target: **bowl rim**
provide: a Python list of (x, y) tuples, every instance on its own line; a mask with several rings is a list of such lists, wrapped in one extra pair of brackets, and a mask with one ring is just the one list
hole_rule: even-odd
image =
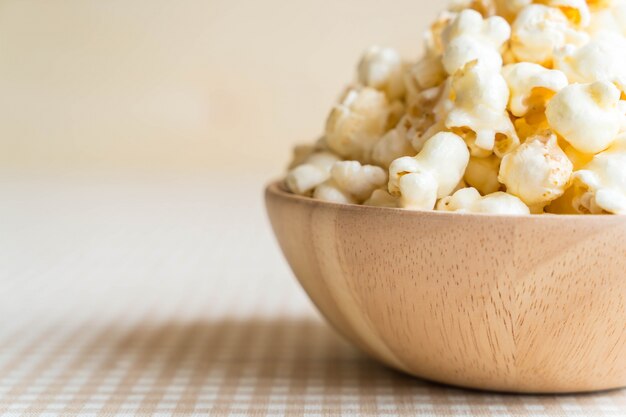
[(367, 212), (374, 213), (384, 213), (396, 215), (439, 218), (443, 219), (447, 218), (454, 219), (486, 219), (490, 218), (497, 219), (531, 219), (534, 221), (564, 221), (579, 220), (603, 222), (626, 222), (626, 215), (612, 214), (601, 215), (593, 214), (545, 214), (541, 215), (535, 214), (522, 215), (502, 214), (466, 213), (451, 212), (432, 210), (410, 210), (399, 208), (382, 207), (330, 202), (296, 194), (289, 192), (286, 188), (283, 180), (276, 180), (270, 182), (265, 188), (265, 197), (272, 196), (285, 200), (313, 207), (339, 209), (343, 211), (363, 214)]

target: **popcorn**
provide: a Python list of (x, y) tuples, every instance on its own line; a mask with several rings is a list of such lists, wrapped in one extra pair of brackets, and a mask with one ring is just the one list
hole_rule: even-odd
[(372, 46), (364, 54), (358, 66), (358, 79), (361, 84), (365, 86), (374, 88), (385, 93), (390, 101), (401, 99), (405, 95), (404, 74), (404, 64), (398, 52), (393, 49), (376, 46)]
[(554, 7), (560, 9), (567, 18), (575, 25), (585, 27), (589, 25), (590, 21), (590, 11), (587, 2), (584, 0), (544, 0), (535, 2), (540, 3), (550, 7)]
[(626, 215), (626, 135), (622, 135), (610, 149), (595, 156), (589, 164), (583, 169), (574, 173), (574, 196), (572, 202), (575, 210), (582, 214), (604, 214), (609, 213)]
[(620, 89), (622, 93), (626, 93), (626, 37), (610, 33), (605, 33), (589, 43), (579, 48), (569, 45), (555, 52), (555, 66), (566, 74), (570, 82), (577, 83), (587, 83), (598, 81), (613, 83)]
[(422, 91), (441, 85), (448, 77), (442, 62), (441, 56), (437, 55), (438, 56), (426, 56), (421, 60), (410, 68), (406, 75), (405, 84), (406, 84), (409, 95), (416, 96)]
[(568, 85), (568, 78), (560, 71), (547, 69), (539, 65), (531, 63), (519, 63), (504, 67), (502, 73), (509, 87), (511, 94), (509, 102), (509, 109), (514, 116), (520, 117), (524, 116), (531, 110), (535, 110), (544, 111), (546, 102), (556, 93)]
[(315, 198), (330, 202), (343, 203), (361, 203), (369, 198), (374, 190), (384, 185), (387, 181), (387, 175), (384, 169), (377, 166), (366, 165), (362, 165), (357, 161), (338, 161), (332, 167), (329, 179), (322, 184), (318, 185), (313, 194)]
[(502, 58), (499, 50), (510, 37), (511, 29), (506, 20), (498, 16), (494, 16), (483, 20), (481, 14), (474, 10), (466, 9), (459, 13), (452, 23), (446, 27), (442, 34), (444, 49), (442, 63), (448, 74), (453, 75), (472, 61), (477, 61), (486, 68), (499, 69), (502, 65)]
[(526, 141), (529, 137), (534, 136), (551, 129), (545, 114), (545, 109), (544, 112), (532, 112), (523, 117), (519, 118), (514, 121), (514, 125), (517, 133), (522, 142)]
[(424, 40), (426, 52), (426, 57), (439, 56), (444, 52), (443, 32), (454, 18), (459, 14), (448, 11), (445, 11), (440, 13), (435, 22), (431, 25), (429, 30), (425, 33)]
[(550, 126), (570, 144), (577, 150), (583, 153), (595, 154), (608, 148), (616, 138), (622, 125), (624, 116), (619, 107), (620, 92), (614, 85), (606, 82), (597, 82), (590, 84), (572, 84), (557, 93), (547, 106), (546, 115)]
[(537, 4), (533, 4), (524, 8), (517, 17), (512, 26), (511, 51), (518, 61), (522, 61), (539, 64), (548, 67), (552, 65), (554, 50), (569, 44), (580, 46), (586, 43), (589, 38), (587, 34), (574, 28), (566, 16), (560, 9)]
[(498, 178), (501, 160), (494, 155), (484, 158), (471, 156), (464, 177), (465, 182), (472, 187), (477, 189), (482, 195), (490, 194), (499, 191), (501, 187), (501, 185)]
[(518, 198), (512, 195), (502, 192), (493, 193), (482, 197), (478, 191), (474, 188), (463, 188), (454, 193), (453, 195), (442, 199), (437, 205), (437, 210), (467, 213), (503, 214), (510, 215), (526, 215), (530, 214), (529, 208)]
[(387, 125), (389, 113), (389, 106), (386, 96), (381, 92), (369, 87), (349, 88), (340, 101), (332, 110), (326, 123), (326, 141), (330, 149), (346, 159), (351, 159), (368, 162), (372, 148), (384, 133)]
[[(307, 195), (316, 187), (330, 178), (330, 173), (332, 166), (341, 158), (329, 152), (321, 151), (320, 152), (312, 153), (302, 160), (302, 163), (296, 166), (288, 172), (285, 182), (288, 189), (295, 194), (303, 195)], [(305, 149), (301, 148), (300, 152)]]
[(496, 7), (497, 13), (505, 18), (509, 22), (513, 21), (518, 14), (523, 8), (532, 3), (532, 0), (495, 0)]
[(369, 199), (362, 204), (369, 206), (395, 208), (399, 208), (398, 198), (391, 195), (388, 191), (383, 189), (379, 189), (374, 191)]
[(331, 178), (340, 189), (354, 197), (358, 201), (363, 201), (370, 197), (374, 190), (381, 187), (387, 183), (387, 174), (385, 170), (377, 166), (367, 165), (362, 165), (357, 161), (341, 161), (335, 163), (331, 170)]
[(413, 63), (405, 62), (394, 49), (378, 47), (368, 49), (358, 64), (356, 83), (349, 87), (329, 115), (324, 136), (314, 145), (297, 147), (284, 184), (293, 193), (341, 204), (360, 204), (388, 208), (516, 215), (535, 214), (626, 214), (626, 0), (453, 0), (448, 11), (441, 13), (425, 35), (426, 53)]
[(505, 80), (500, 73), (481, 66), (477, 63), (472, 63), (452, 77), (452, 84), (450, 96), (454, 106), (445, 119), (445, 126), (450, 129), (460, 129), (467, 128), (475, 133), (475, 146), (490, 153), (494, 152), (501, 157), (519, 144), (519, 139), (506, 110), (509, 99), (509, 89)]
[(496, 11), (496, 7), (495, 3), (491, 0), (452, 0), (449, 5), (448, 10), (455, 12), (460, 12), (466, 9), (472, 9), (477, 11), (483, 16), (488, 17), (494, 15)]
[(592, 11), (590, 24), (587, 30), (591, 35), (594, 38), (608, 32), (612, 32), (626, 36), (626, 0), (614, 0), (608, 2), (609, 4)]
[(315, 190), (313, 196), (316, 199), (329, 202), (341, 204), (357, 204), (357, 200), (349, 194), (340, 188), (334, 181), (330, 180), (318, 186)]
[(572, 163), (558, 145), (556, 134), (547, 134), (533, 137), (509, 154), (504, 157), (501, 164), (499, 174), (499, 181), (507, 186), (507, 192), (518, 197), (535, 212), (539, 212), (552, 201), (561, 196), (569, 185), (573, 169)]
[[(469, 161), (469, 153), (465, 144), (459, 136), (448, 132), (440, 132), (427, 141), (422, 150), (417, 156), (399, 158), (392, 163), (389, 170), (389, 181), (388, 188), (390, 193), (400, 197), (400, 204), (402, 208), (430, 210), (434, 208), (437, 200), (451, 194), (461, 179)], [(442, 164), (443, 159), (446, 163)]]
[(406, 137), (406, 132), (401, 128), (396, 128), (387, 132), (374, 147), (372, 154), (372, 159), (375, 164), (387, 168), (394, 160), (404, 156), (414, 155), (415, 151)]

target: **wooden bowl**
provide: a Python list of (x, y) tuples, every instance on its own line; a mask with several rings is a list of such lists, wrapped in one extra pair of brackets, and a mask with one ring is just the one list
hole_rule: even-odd
[(394, 368), (422, 378), (458, 386), (497, 391), (535, 393), (561, 393), (603, 390), (626, 386), (626, 216), (504, 216), (410, 211), (328, 203), (290, 194), (275, 183), (266, 188), (266, 203), (271, 223), (285, 256), (304, 289), (328, 321), (354, 344), (373, 357)]

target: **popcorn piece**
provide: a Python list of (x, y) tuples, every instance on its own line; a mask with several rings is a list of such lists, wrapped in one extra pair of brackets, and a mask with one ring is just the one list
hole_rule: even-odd
[(470, 186), (476, 188), (481, 194), (486, 195), (499, 191), (501, 187), (498, 178), (501, 160), (495, 156), (491, 156), (486, 158), (471, 157), (468, 164), (464, 177), (465, 182)]
[(302, 164), (297, 166), (289, 171), (286, 177), (285, 183), (290, 191), (296, 194), (303, 195), (307, 195), (316, 187), (330, 178), (330, 172), (332, 167), (340, 158), (329, 152), (321, 151), (309, 154), (302, 162)]
[(472, 9), (480, 13), (483, 17), (488, 17), (496, 14), (496, 4), (491, 0), (453, 0), (449, 2), (448, 10), (455, 12), (460, 12), (466, 9)]
[(507, 186), (507, 192), (518, 197), (534, 211), (538, 212), (551, 202), (561, 196), (569, 185), (573, 169), (573, 165), (558, 145), (556, 134), (532, 137), (514, 151), (504, 157), (501, 164), (498, 180)]
[(447, 79), (447, 74), (442, 64), (441, 56), (437, 55), (438, 56), (426, 56), (408, 70), (405, 79), (405, 83), (410, 96), (416, 96), (422, 91), (441, 85)]
[(372, 194), (374, 190), (381, 187), (387, 183), (387, 173), (380, 167), (369, 165), (362, 165), (357, 161), (341, 161), (335, 163), (330, 172), (332, 181), (343, 191), (351, 196), (356, 200), (361, 202), (367, 200)]
[(417, 98), (407, 109), (407, 113), (397, 127), (412, 145), (416, 152), (421, 151), (425, 142), (437, 133), (446, 129), (442, 119), (451, 107), (451, 102), (442, 96), (442, 91), (447, 90), (448, 84), (447, 85), (422, 91)]
[(604, 33), (611, 32), (626, 36), (626, 0), (614, 0), (607, 2), (611, 4), (595, 5), (595, 10), (592, 11), (590, 24), (587, 30), (593, 38), (600, 36)]
[(568, 80), (565, 74), (557, 70), (550, 70), (536, 64), (530, 63), (518, 63), (520, 64), (509, 65), (503, 68), (502, 73), (509, 87), (511, 94), (509, 104), (509, 108), (512, 114), (518, 117), (524, 116), (533, 108), (542, 112), (545, 108), (545, 103), (557, 92), (568, 85)]
[(369, 199), (362, 204), (369, 206), (381, 207), (394, 208), (398, 208), (399, 206), (398, 198), (391, 195), (388, 191), (383, 189), (379, 189), (374, 191)]
[(401, 99), (405, 95), (404, 74), (404, 64), (398, 52), (393, 49), (376, 46), (372, 46), (364, 54), (358, 66), (358, 79), (360, 83), (366, 86), (374, 88), (385, 93), (390, 101)]
[(547, 106), (546, 115), (550, 126), (578, 151), (593, 154), (600, 152), (608, 148), (615, 139), (618, 134), (622, 124), (624, 115), (620, 111), (619, 101), (621, 92), (613, 85), (605, 82), (597, 82), (592, 84), (572, 84), (558, 92)]
[(330, 202), (341, 204), (356, 204), (357, 200), (348, 193), (341, 189), (332, 179), (322, 184), (317, 187), (314, 192), (313, 197), (320, 200)]
[(425, 33), (424, 40), (426, 52), (426, 56), (440, 56), (444, 51), (443, 33), (449, 24), (454, 20), (458, 13), (447, 11), (441, 12), (435, 21), (431, 26), (429, 30)]
[(468, 66), (453, 77), (450, 95), (453, 107), (447, 116), (445, 122), (445, 126), (450, 129), (459, 129), (468, 128), (476, 134), (475, 146), (486, 151), (493, 152), (500, 156), (507, 153), (519, 144), (519, 139), (506, 110), (509, 99), (509, 88), (499, 71), (493, 71), (474, 63)]
[(427, 141), (422, 150), (417, 156), (399, 158), (392, 163), (389, 170), (390, 174), (388, 189), (392, 195), (400, 196), (400, 203), (401, 207), (412, 209), (433, 209), (438, 198), (446, 197), (453, 191), (462, 178), (469, 160), (469, 153), (465, 144), (459, 136), (448, 132), (440, 132)]
[(550, 7), (554, 7), (560, 9), (567, 18), (575, 25), (585, 27), (589, 25), (590, 21), (590, 12), (588, 4), (585, 0), (540, 0), (535, 3), (540, 3)]
[(536, 4), (532, 4), (524, 8), (517, 17), (512, 26), (511, 49), (517, 60), (540, 64), (548, 67), (552, 65), (554, 49), (570, 44), (580, 46), (587, 42), (589, 35), (573, 28), (566, 15), (559, 9)]
[(512, 22), (521, 10), (528, 5), (532, 3), (532, 0), (495, 0), (496, 7), (497, 13), (506, 19), (507, 21)]
[(406, 116), (395, 129), (393, 129), (386, 133), (374, 147), (372, 154), (372, 159), (374, 163), (383, 167), (388, 168), (389, 166), (394, 160), (404, 156), (414, 155), (415, 151), (408, 138), (409, 134), (404, 122)]
[(502, 58), (499, 50), (510, 37), (511, 29), (506, 20), (498, 16), (494, 16), (483, 20), (481, 14), (474, 10), (468, 9), (462, 11), (444, 31), (442, 37), (444, 45), (443, 64), (448, 74), (452, 75), (472, 61), (477, 61), (487, 68), (498, 69), (502, 66)]
[(622, 135), (610, 149), (595, 156), (591, 162), (583, 169), (574, 173), (574, 197), (572, 201), (574, 207), (580, 214), (602, 214), (609, 213), (626, 215), (626, 135)]
[(388, 121), (390, 109), (385, 95), (373, 88), (364, 87), (362, 88), (349, 88), (342, 98), (340, 103), (334, 107), (329, 116), (326, 126), (326, 141), (330, 149), (346, 159), (353, 159), (365, 162), (369, 160), (372, 148), (385, 131)]
[(555, 52), (555, 67), (564, 72), (571, 83), (588, 83), (598, 81), (603, 81), (615, 84), (622, 92), (626, 94), (626, 38), (620, 35), (605, 33), (589, 43), (579, 48), (572, 46), (567, 46)]
[(474, 188), (465, 188), (459, 190), (451, 196), (441, 199), (437, 205), (437, 210), (467, 213), (502, 214), (511, 215), (526, 215), (530, 214), (529, 208), (518, 198), (512, 195), (502, 192), (493, 193), (482, 197), (478, 191)]

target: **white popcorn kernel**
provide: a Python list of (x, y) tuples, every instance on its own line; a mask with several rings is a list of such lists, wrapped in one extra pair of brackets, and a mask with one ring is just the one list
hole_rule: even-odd
[(412, 145), (415, 151), (420, 152), (425, 142), (435, 134), (446, 129), (442, 119), (442, 117), (447, 110), (442, 103), (447, 103), (447, 100), (442, 97), (444, 86), (443, 86), (422, 91), (413, 102), (409, 104), (406, 114), (396, 128), (402, 133)]
[[(453, 77), (450, 95), (453, 105), (445, 120), (445, 126), (451, 130), (467, 128), (475, 133), (475, 139), (471, 139), (475, 146), (490, 153), (494, 152), (499, 156), (503, 155), (515, 148), (520, 142), (506, 109), (509, 99), (509, 89), (499, 70), (494, 72), (473, 62)], [(501, 136), (504, 138), (497, 141), (497, 136)]]
[(407, 131), (403, 128), (403, 124), (402, 120), (398, 127), (387, 132), (378, 142), (374, 147), (372, 154), (372, 161), (378, 165), (387, 168), (394, 160), (404, 156), (414, 155), (415, 151), (407, 137), (408, 135)]
[(520, 12), (512, 26), (511, 50), (518, 60), (547, 66), (551, 66), (553, 61), (553, 53), (555, 49), (570, 44), (578, 46), (582, 45), (588, 41), (589, 37), (586, 33), (574, 29), (566, 15), (559, 9), (535, 4), (526, 7)]
[(616, 138), (622, 125), (624, 115), (620, 111), (619, 101), (621, 92), (612, 84), (604, 82), (597, 82), (590, 84), (572, 84), (558, 92), (548, 104), (546, 114), (550, 126), (579, 152), (595, 154), (608, 148)]
[(426, 142), (421, 152), (416, 157), (405, 157), (397, 159), (391, 164), (388, 188), (391, 194), (400, 196), (400, 204), (403, 208), (433, 210), (438, 198), (442, 198), (451, 194), (462, 178), (469, 160), (469, 152), (464, 142), (458, 135), (448, 132), (441, 132), (434, 136)]
[(362, 203), (367, 206), (395, 208), (399, 207), (398, 197), (392, 196), (388, 191), (383, 189), (379, 189), (374, 191), (369, 199)]
[(435, 21), (426, 32), (424, 36), (424, 41), (426, 53), (426, 56), (440, 56), (444, 51), (443, 33), (449, 24), (454, 20), (458, 13), (447, 11), (440, 13)]
[(316, 187), (314, 192), (313, 197), (320, 200), (334, 203), (345, 204), (356, 204), (357, 202), (354, 197), (349, 194), (343, 190), (333, 181), (329, 180), (320, 185)]
[(447, 72), (452, 75), (472, 61), (477, 61), (483, 66), (494, 69), (499, 69), (502, 65), (502, 58), (499, 50), (510, 37), (511, 29), (506, 20), (498, 16), (493, 16), (485, 19), (475, 10), (468, 9), (459, 13), (452, 23), (445, 29), (442, 35), (444, 44), (443, 65)]
[(389, 104), (385, 95), (377, 90), (369, 87), (349, 88), (339, 103), (332, 110), (326, 123), (326, 142), (329, 148), (344, 158), (357, 160), (365, 162), (369, 160), (372, 148), (384, 133), (388, 122), (389, 114)]
[(472, 9), (480, 13), (483, 17), (488, 17), (496, 14), (496, 5), (493, 0), (451, 0), (448, 6), (448, 10), (455, 12), (461, 12), (467, 9)]
[(436, 56), (426, 56), (415, 64), (406, 72), (405, 81), (409, 94), (414, 96), (425, 90), (441, 85), (447, 79), (447, 74), (445, 70), (440, 55)]
[(529, 63), (519, 63), (503, 67), (502, 73), (509, 87), (510, 91), (509, 109), (514, 116), (523, 117), (534, 107), (539, 111), (543, 111), (548, 100), (556, 93), (568, 85), (568, 79), (566, 75), (560, 71), (556, 70), (550, 70), (537, 64)]
[(477, 189), (481, 194), (485, 195), (500, 191), (501, 185), (498, 179), (501, 160), (494, 155), (485, 158), (471, 157), (468, 164), (464, 177), (465, 182), (470, 186)]
[(302, 161), (303, 163), (290, 170), (287, 175), (285, 181), (288, 189), (295, 194), (303, 195), (307, 195), (316, 187), (330, 178), (330, 173), (332, 166), (341, 159), (330, 152), (321, 151), (310, 154)]
[(626, 38), (620, 35), (607, 33), (579, 48), (571, 46), (562, 48), (555, 52), (555, 67), (563, 71), (571, 83), (589, 83), (597, 81), (603, 81), (615, 84), (622, 92), (626, 94)]
[(376, 46), (372, 46), (366, 51), (358, 65), (358, 79), (360, 83), (366, 86), (374, 88), (385, 93), (390, 101), (401, 99), (405, 95), (404, 74), (404, 64), (399, 53), (393, 49)]
[(613, 0), (603, 7), (595, 7), (596, 10), (592, 11), (590, 24), (587, 30), (593, 38), (600, 36), (605, 33), (610, 32), (626, 36), (626, 0)]
[(409, 173), (400, 177), (399, 184), (399, 188), (401, 192), (400, 203), (402, 208), (414, 210), (432, 210), (435, 206), (437, 199), (438, 185), (436, 180), (430, 173)]
[(572, 163), (558, 145), (557, 138), (555, 134), (548, 134), (533, 137), (502, 159), (499, 175), (499, 181), (507, 186), (507, 192), (518, 197), (535, 211), (539, 212), (552, 201), (561, 196), (569, 185), (573, 169)]
[(341, 161), (335, 163), (331, 170), (331, 177), (333, 182), (342, 190), (354, 198), (354, 200), (361, 202), (369, 198), (373, 191), (383, 186), (387, 181), (387, 174), (384, 169), (377, 166), (367, 165), (362, 165), (357, 161)]
[(574, 173), (574, 196), (572, 202), (576, 211), (582, 214), (604, 214), (609, 213), (626, 215), (626, 135), (619, 138), (613, 146), (606, 151), (596, 155), (584, 169)]
[(516, 17), (521, 10), (528, 5), (532, 3), (532, 0), (495, 0), (497, 14), (503, 17), (510, 22), (514, 21)]
[(591, 16), (588, 4), (585, 0), (541, 0), (535, 2), (551, 7), (559, 8), (572, 24), (583, 27), (587, 27), (590, 22)]
[(530, 214), (529, 208), (518, 198), (512, 195), (502, 192), (496, 192), (482, 197), (478, 191), (474, 188), (465, 188), (457, 191), (453, 195), (440, 200), (437, 206), (437, 210), (465, 213), (499, 214), (504, 215), (526, 215)]

